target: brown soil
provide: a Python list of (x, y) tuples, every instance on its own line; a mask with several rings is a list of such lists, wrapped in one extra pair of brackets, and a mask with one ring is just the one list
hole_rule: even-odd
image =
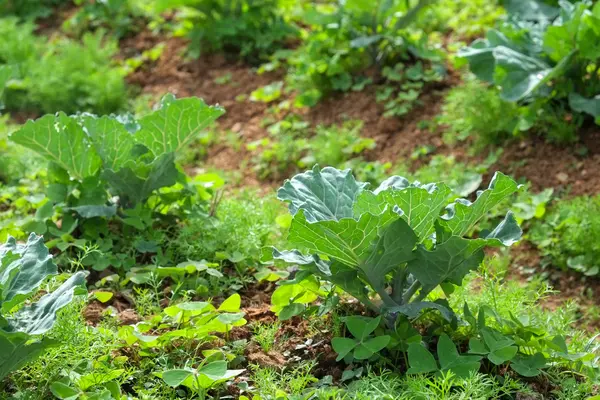
[(527, 139), (517, 143), (511, 143), (503, 147), (503, 152), (496, 166), (495, 170), (500, 170), (517, 178), (524, 178), (531, 182), (533, 190), (540, 191), (546, 188), (554, 188), (557, 193), (565, 192), (572, 196), (600, 194), (600, 129), (585, 136), (582, 140), (588, 150), (588, 154), (584, 156), (577, 154), (577, 146), (559, 146), (548, 143), (538, 137)]
[(104, 317), (108, 313), (110, 307), (116, 311), (116, 316), (119, 320), (121, 325), (130, 325), (139, 322), (141, 318), (132, 307), (133, 305), (122, 293), (116, 293), (108, 302), (102, 303), (97, 300), (91, 300), (87, 306), (82, 311), (84, 318), (89, 325), (97, 325)]

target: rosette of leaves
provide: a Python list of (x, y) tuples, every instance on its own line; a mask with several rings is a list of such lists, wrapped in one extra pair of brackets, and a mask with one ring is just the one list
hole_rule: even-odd
[(541, 107), (565, 108), (570, 107), (571, 111), (592, 116), (598, 121), (600, 114), (600, 78), (598, 64), (600, 60), (600, 4), (584, 1), (575, 3), (560, 1), (557, 8), (536, 0), (524, 2), (514, 0), (507, 2), (507, 10), (510, 16), (508, 22), (501, 28), (488, 31), (485, 39), (478, 39), (458, 54), (467, 60), (473, 73), (480, 79), (491, 83), (500, 88), (500, 97), (505, 100), (525, 104), (532, 110), (527, 114), (535, 119), (535, 110)]
[(85, 273), (80, 272), (73, 275), (55, 290), (40, 297), (35, 301), (30, 301), (46, 278), (57, 273), (57, 267), (43, 242), (43, 238), (32, 234), (24, 245), (16, 242), (11, 236), (4, 245), (0, 245), (0, 380), (26, 363), (39, 356), (46, 348), (60, 344), (50, 338), (38, 337), (52, 328), (56, 319), (57, 312), (71, 302), (75, 294), (85, 293)]
[[(210, 198), (210, 194), (202, 186), (189, 183), (187, 177), (175, 163), (175, 155), (191, 143), (206, 127), (225, 112), (221, 107), (207, 105), (199, 98), (176, 99), (171, 95), (166, 95), (162, 100), (158, 109), (138, 120), (125, 116), (98, 116), (87, 114), (69, 116), (61, 112), (54, 115), (47, 115), (35, 121), (28, 121), (22, 128), (11, 135), (11, 140), (37, 153), (51, 162), (50, 175), (51, 182), (46, 193), (48, 200), (38, 211), (35, 221), (27, 227), (33, 232), (44, 234), (48, 231), (55, 236), (63, 238), (70, 236), (83, 221), (93, 218), (105, 219), (83, 228), (92, 240), (108, 235), (107, 219), (117, 216), (124, 225), (141, 231), (152, 226), (154, 215), (166, 215), (170, 209), (192, 208)], [(52, 218), (55, 212), (62, 213), (60, 226), (55, 223)]]
[(329, 167), (321, 169), (316, 165), (313, 170), (295, 176), (278, 190), (278, 199), (288, 202), (292, 219), (288, 239), (289, 244), (297, 249), (283, 251), (273, 250), (273, 258), (300, 266), (295, 281), (317, 278), (335, 285), (356, 298), (373, 311), (391, 317), (386, 320), (391, 323), (399, 313), (413, 319), (424, 309), (437, 309), (449, 322), (455, 319), (446, 300), (426, 301), (428, 297), (439, 286), (447, 295), (451, 294), (455, 285), (461, 285), (466, 274), (478, 268), (484, 257), (484, 248), (509, 246), (519, 240), (522, 232), (511, 212), (491, 231), (481, 233), (477, 239), (468, 237), (480, 219), (503, 200), (518, 189), (516, 182), (504, 174), (497, 172), (486, 190), (479, 191), (474, 202), (463, 199), (454, 200), (451, 189), (443, 184), (422, 184), (397, 176), (389, 178), (373, 190), (368, 190), (368, 184), (356, 181), (349, 169), (343, 171)]

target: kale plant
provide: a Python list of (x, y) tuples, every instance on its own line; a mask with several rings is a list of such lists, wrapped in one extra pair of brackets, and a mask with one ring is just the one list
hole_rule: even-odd
[(487, 189), (479, 192), (474, 203), (461, 198), (451, 203), (452, 190), (444, 184), (422, 184), (397, 176), (389, 178), (374, 190), (369, 190), (366, 183), (357, 182), (349, 170), (342, 171), (329, 167), (321, 169), (316, 165), (313, 170), (300, 174), (285, 182), (278, 192), (278, 199), (288, 202), (292, 219), (288, 240), (297, 249), (285, 251), (273, 250), (273, 258), (300, 266), (295, 281), (316, 277), (335, 285), (359, 300), (367, 307), (378, 314), (392, 316), (399, 314), (414, 318), (424, 309), (438, 309), (447, 320), (454, 320), (446, 300), (427, 301), (430, 294), (439, 287), (449, 296), (455, 285), (460, 285), (467, 272), (478, 268), (484, 257), (484, 248), (509, 246), (518, 241), (522, 233), (511, 212), (491, 231), (481, 233), (477, 239), (468, 237), (480, 219), (504, 199), (518, 189), (516, 182), (501, 173), (496, 173)]

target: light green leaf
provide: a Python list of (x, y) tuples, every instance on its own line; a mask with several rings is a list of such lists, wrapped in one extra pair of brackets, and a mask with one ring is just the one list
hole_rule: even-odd
[(141, 128), (135, 135), (136, 141), (144, 145), (153, 152), (156, 157), (169, 153), (179, 152), (189, 144), (202, 130), (206, 128), (225, 112), (221, 107), (206, 105), (203, 100), (194, 97), (175, 100), (173, 96), (166, 95), (162, 100), (160, 109), (142, 118), (138, 121)]
[(241, 296), (237, 293), (235, 293), (225, 300), (223, 302), (218, 309), (220, 311), (230, 312), (234, 313), (239, 311), (241, 306)]
[(52, 327), (56, 319), (56, 313), (71, 302), (77, 288), (82, 289), (85, 284), (85, 279), (86, 273), (82, 272), (78, 272), (72, 276), (53, 292), (43, 296), (35, 303), (21, 308), (7, 319), (9, 325), (4, 329), (8, 332), (24, 332), (32, 335), (45, 333)]
[(11, 140), (36, 152), (48, 160), (55, 163), (67, 171), (73, 177), (80, 180), (96, 174), (102, 165), (102, 161), (82, 127), (73, 119), (61, 112), (56, 115), (47, 115), (35, 121), (30, 120), (20, 129), (10, 136)]
[(98, 291), (97, 291), (93, 293), (93, 294), (96, 299), (102, 303), (105, 303), (109, 301), (113, 298), (114, 294), (112, 292)]
[(358, 197), (355, 207), (355, 212), (359, 215), (365, 212), (370, 212), (374, 214), (380, 214), (386, 207), (395, 210), (401, 210), (401, 217), (407, 222), (419, 239), (420, 242), (427, 238), (433, 231), (433, 226), (435, 221), (439, 216), (441, 210), (447, 203), (448, 199), (452, 192), (450, 188), (444, 184), (428, 185), (407, 187), (400, 190), (392, 186), (376, 195), (372, 192), (365, 191)]
[(327, 220), (311, 223), (306, 219), (304, 210), (302, 208), (294, 218), (292, 222), (288, 239), (292, 243), (306, 249), (310, 252), (322, 254), (342, 262), (349, 266), (358, 267), (362, 259), (368, 257), (368, 251), (372, 241), (376, 238), (379, 230), (399, 216), (391, 211), (384, 212), (380, 215), (365, 213), (357, 221), (353, 218), (345, 218), (338, 220)]
[(172, 370), (164, 371), (162, 374), (162, 378), (164, 382), (168, 385), (172, 387), (176, 387), (180, 385), (189, 377), (193, 375), (193, 371), (182, 369), (174, 369)]
[(42, 282), (49, 276), (57, 273), (57, 269), (48, 250), (44, 244), (43, 237), (31, 233), (26, 244), (18, 244), (14, 238), (10, 237), (5, 245), (0, 245), (0, 283), (1, 293), (0, 302), (2, 311), (7, 312), (27, 298), (31, 292), (37, 289)]

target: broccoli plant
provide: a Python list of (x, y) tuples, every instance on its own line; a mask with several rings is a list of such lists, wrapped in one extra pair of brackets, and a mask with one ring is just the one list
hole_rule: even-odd
[(504, 199), (518, 189), (516, 182), (502, 173), (496, 173), (487, 189), (479, 192), (475, 201), (459, 199), (451, 203), (451, 189), (443, 184), (422, 184), (397, 176), (386, 179), (377, 189), (369, 190), (366, 183), (356, 181), (350, 170), (341, 171), (330, 167), (321, 169), (316, 165), (313, 170), (295, 176), (279, 189), (278, 198), (289, 203), (289, 210), (293, 217), (287, 241), (298, 249), (282, 251), (273, 250), (273, 258), (298, 265), (300, 270), (296, 275), (296, 281), (317, 277), (337, 286), (356, 298), (377, 314), (385, 315), (390, 325), (399, 314), (415, 319), (423, 309), (437, 309), (449, 322), (455, 318), (446, 300), (427, 301), (429, 296), (439, 286), (448, 296), (453, 290), (454, 285), (460, 285), (467, 272), (478, 268), (484, 257), (484, 248), (509, 246), (519, 240), (522, 232), (511, 212), (490, 232), (483, 232), (478, 238), (468, 238), (478, 220)]
[(39, 356), (46, 348), (60, 344), (53, 340), (36, 336), (43, 334), (52, 328), (56, 319), (56, 313), (72, 301), (74, 295), (84, 292), (85, 273), (77, 272), (55, 290), (40, 297), (34, 302), (28, 300), (36, 295), (38, 289), (48, 276), (56, 274), (57, 268), (43, 241), (42, 237), (32, 234), (26, 244), (19, 244), (11, 236), (4, 245), (0, 245), (0, 380), (26, 363)]

